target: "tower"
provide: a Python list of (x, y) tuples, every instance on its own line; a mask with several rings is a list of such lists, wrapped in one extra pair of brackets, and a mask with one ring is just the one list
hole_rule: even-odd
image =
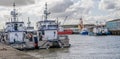
[(81, 31), (84, 27), (82, 18), (80, 18), (80, 24), (78, 26), (80, 30)]

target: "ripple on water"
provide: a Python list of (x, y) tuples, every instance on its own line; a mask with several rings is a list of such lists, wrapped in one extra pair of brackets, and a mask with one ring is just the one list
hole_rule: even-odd
[(58, 49), (60, 48), (47, 49), (49, 50), (44, 49), (32, 51), (27, 51), (28, 54), (41, 59), (120, 59), (120, 36), (89, 36), (73, 35), (69, 35), (71, 46), (70, 48), (66, 48), (60, 49), (62, 48)]

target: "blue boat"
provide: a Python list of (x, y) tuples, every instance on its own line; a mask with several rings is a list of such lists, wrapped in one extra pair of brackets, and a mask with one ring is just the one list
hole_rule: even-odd
[(89, 32), (88, 31), (86, 28), (83, 28), (80, 33), (82, 35), (88, 35)]

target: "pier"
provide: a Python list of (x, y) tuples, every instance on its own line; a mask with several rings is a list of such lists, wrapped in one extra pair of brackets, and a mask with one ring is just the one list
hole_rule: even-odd
[(38, 59), (27, 54), (25, 54), (25, 52), (20, 51), (13, 48), (4, 44), (0, 43), (0, 59)]

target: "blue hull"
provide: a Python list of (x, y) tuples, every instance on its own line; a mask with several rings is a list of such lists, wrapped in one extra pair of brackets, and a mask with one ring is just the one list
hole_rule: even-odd
[(82, 35), (88, 35), (88, 32), (81, 32), (83, 33), (79, 33)]
[(96, 33), (96, 35), (111, 35), (111, 33), (109, 32), (105, 33)]

